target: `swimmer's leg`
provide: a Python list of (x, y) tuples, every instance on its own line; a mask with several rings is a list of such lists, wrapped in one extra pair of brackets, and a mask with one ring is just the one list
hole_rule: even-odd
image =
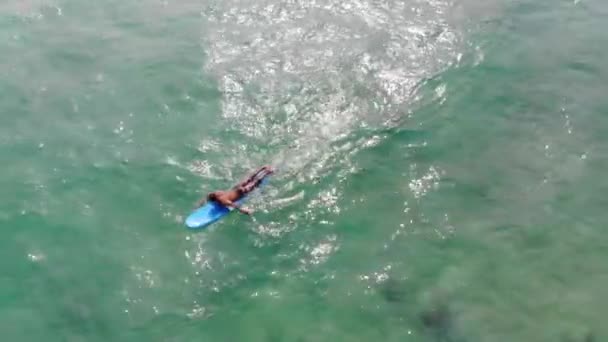
[(263, 180), (267, 176), (273, 173), (275, 171), (269, 166), (264, 166), (251, 175), (248, 179), (240, 183), (237, 187), (243, 194), (250, 192), (258, 186)]

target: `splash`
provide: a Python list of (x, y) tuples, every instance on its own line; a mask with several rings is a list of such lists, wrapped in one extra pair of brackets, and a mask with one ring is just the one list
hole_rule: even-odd
[(223, 95), (222, 115), (232, 128), (239, 132), (243, 140), (272, 148), (275, 162), (284, 172), (303, 175), (302, 180), (313, 179), (325, 169), (344, 162), (348, 155), (331, 147), (338, 142), (349, 138), (354, 132), (386, 126), (408, 115), (408, 109), (415, 97), (416, 86), (458, 59), (459, 34), (449, 25), (446, 14), (452, 5), (444, 1), (418, 1), (407, 3), (392, 1), (368, 1), (353, 0), (344, 2), (320, 1), (255, 2), (245, 5), (238, 1), (223, 1), (212, 4), (203, 12), (208, 19), (204, 40), (209, 49), (205, 69), (216, 78)]

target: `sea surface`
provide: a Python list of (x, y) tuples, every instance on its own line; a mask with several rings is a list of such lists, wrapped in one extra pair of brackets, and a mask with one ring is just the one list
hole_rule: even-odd
[[(2, 341), (256, 341), (587, 342), (608, 341), (608, 59), (608, 2), (599, 0), (162, 0), (3, 0), (0, 5), (0, 334)], [(278, 168), (269, 185), (248, 200), (254, 217), (234, 214), (204, 231), (188, 231), (182, 223), (198, 199), (210, 191), (228, 188), (264, 163)]]

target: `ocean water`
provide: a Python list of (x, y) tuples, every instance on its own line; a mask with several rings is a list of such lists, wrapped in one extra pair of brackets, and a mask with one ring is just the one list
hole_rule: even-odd
[[(0, 149), (2, 198), (0, 208), (0, 331), (5, 341), (532, 341), (592, 342), (608, 340), (606, 324), (608, 273), (606, 262), (608, 131), (607, 3), (599, 0), (475, 1), (421, 0), (160, 1), (5, 0), (0, 6)], [(187, 231), (182, 222), (196, 201), (207, 192), (228, 187), (264, 163), (279, 169), (268, 186), (249, 200), (253, 218), (234, 214), (204, 231)]]

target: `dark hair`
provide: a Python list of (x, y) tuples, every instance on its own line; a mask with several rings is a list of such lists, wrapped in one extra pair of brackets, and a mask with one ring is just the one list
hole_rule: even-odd
[(215, 201), (217, 197), (216, 193), (214, 192), (207, 194), (207, 199), (210, 201)]

